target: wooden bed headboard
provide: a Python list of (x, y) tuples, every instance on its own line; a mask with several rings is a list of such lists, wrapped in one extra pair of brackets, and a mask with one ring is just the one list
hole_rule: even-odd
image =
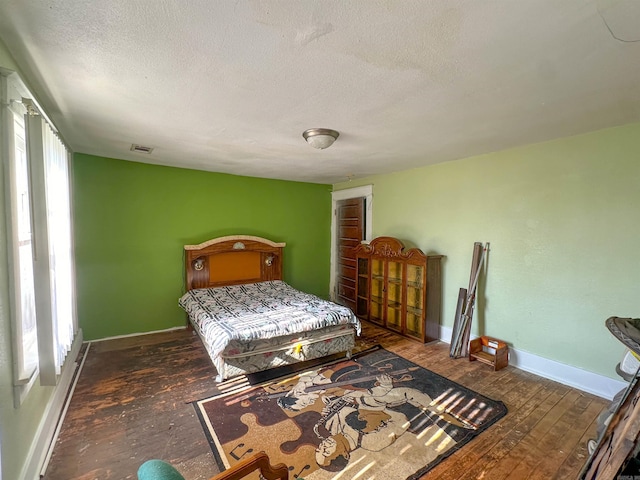
[(185, 245), (186, 289), (207, 288), (272, 280), (282, 280), (282, 259), (285, 243), (277, 243), (261, 237), (242, 235), (235, 235), (212, 239), (198, 245)]

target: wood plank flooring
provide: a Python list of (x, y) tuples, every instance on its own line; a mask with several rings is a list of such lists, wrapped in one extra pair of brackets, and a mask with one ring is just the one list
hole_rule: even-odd
[[(91, 343), (74, 393), (45, 475), (46, 480), (136, 479), (137, 468), (148, 459), (161, 458), (170, 462), (189, 480), (207, 480), (219, 471), (191, 402), (213, 395), (218, 391), (213, 381), (215, 371), (198, 337), (187, 330), (170, 332)], [(363, 335), (357, 343), (362, 348), (378, 343), (389, 350), (484, 395), (504, 402), (510, 412), (503, 419), (422, 477), (428, 480), (488, 479), (492, 480), (509, 479), (576, 479), (587, 458), (586, 441), (595, 437), (596, 418), (608, 401), (517, 369), (511, 366), (495, 373), (486, 365), (464, 359), (450, 360), (448, 345), (440, 342), (422, 345), (364, 322)]]

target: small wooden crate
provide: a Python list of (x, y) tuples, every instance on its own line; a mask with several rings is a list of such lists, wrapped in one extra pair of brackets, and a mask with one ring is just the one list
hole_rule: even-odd
[(481, 337), (471, 340), (469, 344), (469, 361), (473, 361), (477, 360), (493, 367), (495, 371), (502, 369), (508, 365), (508, 345), (504, 342), (495, 338), (486, 336), (481, 336)]

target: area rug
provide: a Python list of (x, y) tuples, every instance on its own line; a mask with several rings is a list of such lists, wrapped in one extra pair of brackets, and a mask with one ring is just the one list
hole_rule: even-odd
[(282, 463), (288, 465), (292, 479), (320, 480), (334, 478), (417, 479), (505, 415), (507, 410), (503, 403), (485, 397), (382, 348), (378, 348), (351, 359), (318, 366), (258, 385), (241, 387), (194, 403), (221, 471), (256, 452), (265, 451), (273, 464)]

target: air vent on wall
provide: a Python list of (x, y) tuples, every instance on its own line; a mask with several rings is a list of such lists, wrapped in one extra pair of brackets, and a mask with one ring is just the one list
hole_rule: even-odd
[(141, 145), (136, 144), (132, 144), (130, 150), (135, 152), (148, 154), (152, 153), (153, 149), (153, 147), (149, 147)]

